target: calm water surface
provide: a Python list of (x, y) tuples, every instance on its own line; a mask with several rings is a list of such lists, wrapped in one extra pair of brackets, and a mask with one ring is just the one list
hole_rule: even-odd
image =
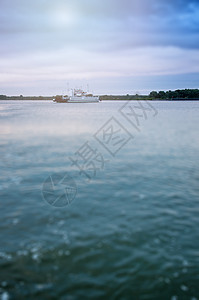
[[(95, 104), (57, 104), (46, 101), (0, 101), (0, 224), (0, 296), (2, 300), (13, 299), (61, 299), (65, 300), (88, 299), (169, 299), (173, 300), (186, 299), (194, 300), (199, 299), (199, 141), (199, 102), (152, 102), (158, 113), (155, 117), (153, 111), (143, 111), (138, 109), (140, 128), (139, 133), (135, 128), (119, 111), (124, 102), (103, 102)], [(42, 196), (43, 183), (50, 174), (67, 173), (75, 180), (78, 190), (75, 200), (69, 205), (59, 208), (49, 205)], [(113, 157), (95, 137), (108, 132), (100, 130), (112, 117), (123, 129), (119, 140), (134, 135)], [(105, 160), (96, 171), (88, 170), (91, 180), (86, 177), (84, 173), (80, 173), (77, 166), (71, 164), (69, 157), (76, 157), (86, 142), (94, 150)], [(117, 149), (120, 142), (116, 137), (114, 144)], [(110, 131), (114, 124), (108, 123)]]

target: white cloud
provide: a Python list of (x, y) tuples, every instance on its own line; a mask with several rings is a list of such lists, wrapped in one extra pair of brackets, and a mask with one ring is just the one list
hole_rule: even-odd
[(44, 52), (38, 53), (34, 55), (18, 56), (11, 59), (0, 59), (0, 66), (1, 70), (0, 79), (1, 84), (12, 84), (13, 81), (18, 82), (22, 81), (27, 82), (37, 80), (61, 80), (98, 78), (105, 77), (136, 76), (176, 74), (199, 72), (199, 50), (186, 50), (178, 48), (168, 47), (145, 47), (141, 48), (138, 48), (114, 52), (98, 53), (89, 52), (81, 50), (66, 49), (49, 52), (47, 54)]

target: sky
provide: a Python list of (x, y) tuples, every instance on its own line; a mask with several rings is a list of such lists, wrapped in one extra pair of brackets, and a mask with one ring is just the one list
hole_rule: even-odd
[(98, 94), (147, 94), (153, 90), (162, 90), (190, 88), (199, 88), (199, 0), (47, 0), (0, 0), (0, 94), (13, 95), (48, 95), (67, 94), (67, 88), (81, 87), (86, 89), (89, 84), (89, 91)]

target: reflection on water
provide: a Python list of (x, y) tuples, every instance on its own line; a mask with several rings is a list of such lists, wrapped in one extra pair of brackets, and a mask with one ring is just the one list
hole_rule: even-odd
[[(95, 104), (57, 104), (46, 101), (0, 101), (0, 206), (1, 210), (0, 229), (1, 235), (0, 258), (0, 296), (12, 299), (185, 299), (199, 299), (198, 278), (199, 269), (198, 214), (199, 179), (198, 134), (199, 102), (152, 102), (159, 114), (154, 117), (151, 113), (145, 118), (140, 119), (141, 131), (136, 131), (128, 121), (118, 112), (123, 103), (103, 102)], [(51, 173), (68, 172), (76, 182), (79, 191), (71, 204), (59, 209), (50, 205), (43, 200), (41, 191), (43, 182)], [(95, 138), (95, 134), (113, 116), (134, 138), (124, 145), (114, 157)], [(98, 152), (102, 154), (105, 160), (104, 167), (97, 171), (95, 176), (90, 180), (73, 165), (70, 160), (86, 141)]]

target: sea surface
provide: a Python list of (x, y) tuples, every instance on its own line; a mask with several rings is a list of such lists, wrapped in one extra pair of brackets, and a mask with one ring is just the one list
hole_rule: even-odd
[(134, 101), (130, 103), (108, 101), (86, 104), (73, 104), (55, 103), (48, 101), (0, 101), (0, 299), (41, 299), (80, 300), (89, 299), (170, 300), (199, 300), (199, 102), (170, 102), (166, 101), (140, 102)]

